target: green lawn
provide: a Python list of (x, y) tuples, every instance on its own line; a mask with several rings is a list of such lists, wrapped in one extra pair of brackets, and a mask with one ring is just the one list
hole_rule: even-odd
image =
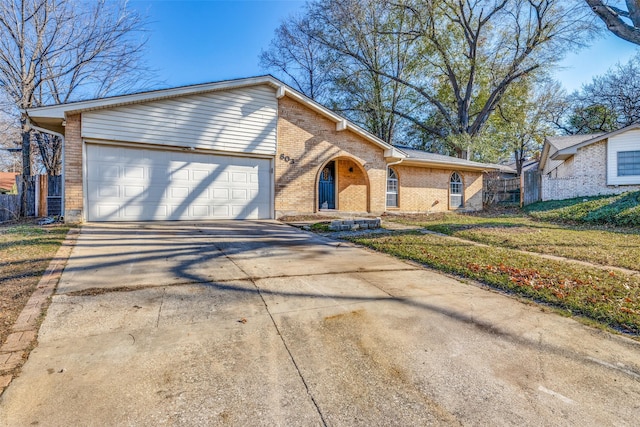
[(417, 225), (433, 231), (499, 247), (510, 248), (555, 255), (598, 264), (640, 270), (640, 230), (616, 228), (585, 228), (585, 226), (565, 225), (535, 220), (523, 214), (510, 214), (492, 217), (469, 215), (446, 214), (432, 217), (424, 216), (404, 217), (397, 220), (404, 223)]
[(636, 335), (640, 334), (640, 277), (557, 261), (553, 261), (525, 254), (503, 247), (480, 247), (471, 243), (454, 241), (444, 236), (422, 234), (417, 232), (385, 234), (350, 238), (354, 242), (405, 259), (409, 259), (440, 270), (480, 281), (488, 285), (563, 309), (568, 313), (580, 315), (610, 327)]

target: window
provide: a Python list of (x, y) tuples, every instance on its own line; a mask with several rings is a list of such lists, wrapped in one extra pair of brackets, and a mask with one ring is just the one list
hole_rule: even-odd
[(450, 182), (450, 189), (449, 193), (450, 197), (449, 206), (450, 209), (458, 209), (463, 207), (463, 184), (461, 176), (457, 172), (451, 173)]
[(398, 207), (398, 179), (396, 174), (394, 170), (388, 167), (387, 189), (386, 196), (386, 203), (387, 207)]
[(617, 154), (617, 164), (618, 176), (640, 176), (640, 151), (618, 151)]

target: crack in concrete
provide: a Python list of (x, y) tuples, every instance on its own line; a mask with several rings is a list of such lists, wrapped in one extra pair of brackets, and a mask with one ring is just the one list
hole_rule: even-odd
[(159, 326), (161, 314), (165, 298), (166, 292), (166, 288), (167, 287), (163, 288), (163, 291), (157, 318), (156, 323), (156, 328), (160, 327)]
[(304, 377), (297, 363), (291, 350), (287, 344), (282, 333), (281, 332), (265, 299), (261, 290), (254, 279), (239, 265), (219, 247), (214, 244), (216, 248), (223, 256), (237, 267), (241, 271), (246, 275), (256, 289), (276, 331), (295, 369), (305, 388), (305, 389), (319, 416), (323, 426), (327, 426), (328, 425), (318, 403), (312, 393), (307, 382)]
[(55, 295), (78, 296), (94, 296), (111, 293), (122, 292), (130, 292), (153, 288), (183, 286), (202, 284), (220, 283), (221, 284), (236, 282), (252, 282), (262, 280), (321, 276), (375, 273), (412, 271), (420, 269), (416, 267), (397, 269), (374, 269), (346, 271), (313, 273), (307, 274), (286, 274), (267, 276), (251, 276), (247, 273), (238, 267), (245, 276), (242, 278), (237, 278), (208, 281), (191, 280), (173, 283), (174, 284), (143, 284), (132, 286), (123, 286), (107, 288), (89, 288), (77, 291), (58, 293)]

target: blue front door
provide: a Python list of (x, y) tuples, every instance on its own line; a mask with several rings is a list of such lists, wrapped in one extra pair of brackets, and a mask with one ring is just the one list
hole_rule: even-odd
[(321, 172), (319, 182), (319, 209), (335, 209), (335, 181), (334, 177), (335, 173), (335, 162), (329, 162)]

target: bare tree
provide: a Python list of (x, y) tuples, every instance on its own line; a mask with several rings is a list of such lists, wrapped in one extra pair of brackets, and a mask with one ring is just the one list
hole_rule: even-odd
[(632, 43), (640, 45), (640, 0), (625, 0), (626, 10), (620, 8), (614, 5), (611, 1), (607, 2), (600, 0), (585, 0), (594, 12), (606, 25), (609, 31), (621, 38)]
[(343, 20), (334, 18), (340, 14), (326, 14), (329, 10), (341, 8), (350, 1), (336, 0), (318, 0), (312, 4), (313, 19), (323, 30), (315, 34), (318, 40), (341, 55), (348, 56), (372, 72), (399, 83), (406, 88), (418, 107), (412, 110), (398, 109), (394, 113), (436, 138), (448, 141), (457, 155), (461, 156), (469, 147), (461, 146), (460, 142), (469, 143), (481, 132), (509, 87), (513, 84), (544, 72), (558, 62), (566, 51), (586, 40), (592, 27), (589, 18), (589, 10), (580, 1), (568, 0), (400, 0), (393, 3), (377, 2), (392, 16), (405, 15), (403, 27), (386, 26), (379, 30), (383, 33), (396, 33), (404, 39), (403, 47), (413, 59), (411, 73), (395, 73), (371, 60), (362, 48), (362, 42), (371, 38), (371, 34), (364, 32), (352, 42), (342, 36), (353, 23), (347, 13)]
[(287, 19), (276, 29), (274, 38), (271, 42), (269, 48), (260, 52), (259, 63), (263, 68), (284, 76), (283, 80), (302, 93), (314, 100), (321, 100), (325, 94), (328, 87), (331, 83), (331, 74), (335, 61), (325, 47), (317, 43), (310, 35), (309, 19), (292, 16)]
[(580, 90), (571, 94), (569, 98), (569, 107), (558, 122), (559, 127), (566, 132), (571, 134), (582, 133), (607, 132), (640, 122), (640, 53), (630, 59), (626, 64), (617, 64), (602, 75), (595, 76), (590, 83), (583, 85)]
[(532, 157), (542, 149), (545, 137), (555, 134), (556, 130), (554, 123), (554, 112), (563, 107), (565, 100), (565, 93), (561, 86), (558, 82), (548, 80), (527, 82), (511, 86), (508, 92), (497, 106), (496, 113), (490, 119), (484, 136), (496, 140), (500, 140), (504, 143), (503, 152), (510, 153), (515, 161), (517, 174), (521, 174), (523, 165), (526, 160)]
[(18, 143), (20, 135), (19, 128), (15, 120), (15, 118), (5, 114), (0, 109), (0, 171), (5, 172), (21, 172), (21, 167), (18, 161), (19, 153), (15, 151), (19, 147)]
[[(139, 61), (144, 43), (142, 18), (127, 8), (125, 2), (101, 0), (86, 2), (79, 0), (3, 0), (0, 4), (0, 90), (4, 91), (17, 110), (21, 112), (28, 108), (50, 103), (63, 102), (84, 97), (99, 96), (128, 87), (134, 81), (138, 81)], [(22, 113), (20, 119), (24, 179), (31, 175), (31, 130), (26, 115)], [(46, 143), (49, 138), (37, 138), (38, 143)], [(22, 201), (24, 211), (26, 199)], [(47, 149), (39, 152), (45, 154)]]
[[(260, 63), (265, 69), (273, 70), (300, 91), (346, 116), (384, 140), (392, 141), (398, 117), (394, 112), (404, 100), (402, 93), (407, 91), (403, 85), (370, 69), (384, 69), (392, 75), (403, 75), (412, 58), (399, 31), (392, 32), (390, 28), (403, 28), (402, 14), (390, 13), (389, 2), (384, 0), (322, 0), (308, 5), (305, 16), (298, 18), (290, 18), (278, 28), (268, 50), (261, 53)], [(326, 42), (330, 37), (335, 44), (354, 46), (368, 62), (370, 66), (365, 66)]]
[[(407, 87), (399, 82), (400, 78), (409, 79), (412, 72), (417, 69), (411, 47), (412, 39), (404, 37), (404, 31), (411, 26), (410, 17), (402, 11), (395, 10), (387, 0), (329, 0), (315, 3), (309, 7), (309, 16), (312, 23), (313, 38), (322, 44), (338, 58), (334, 67), (340, 71), (333, 74), (334, 91), (331, 100), (331, 106), (385, 141), (390, 142), (394, 140), (398, 123), (402, 118), (397, 112), (411, 110)], [(350, 49), (359, 53), (358, 59), (341, 51), (335, 46), (350, 46)], [(383, 74), (397, 77), (391, 78)]]

